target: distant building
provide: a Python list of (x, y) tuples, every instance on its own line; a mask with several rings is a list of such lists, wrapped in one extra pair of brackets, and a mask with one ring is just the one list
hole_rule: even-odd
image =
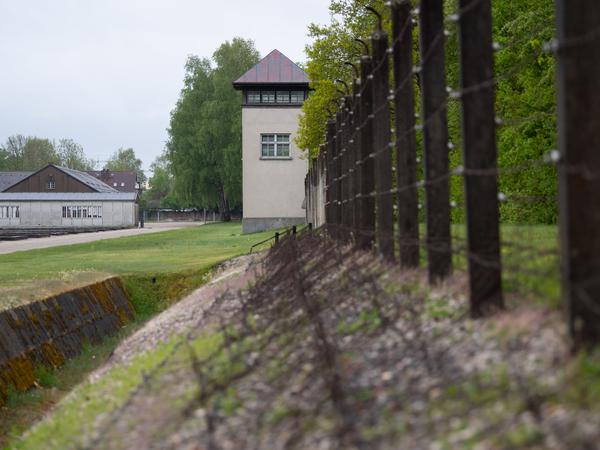
[(0, 172), (0, 227), (46, 227), (67, 228), (71, 227), (118, 228), (136, 226), (138, 216), (137, 191), (120, 191), (88, 173), (50, 164), (38, 171), (29, 173), (19, 172)]
[(243, 232), (261, 231), (305, 222), (305, 213), (302, 207), (305, 195), (304, 188), (304, 180), (309, 165), (302, 152), (294, 143), (301, 107), (308, 95), (309, 89), (309, 81), (305, 72), (278, 50), (274, 50), (232, 84), (235, 88), (242, 91), (242, 148), (243, 170)]
[(87, 174), (91, 175), (117, 190), (120, 192), (140, 192), (140, 184), (136, 171), (110, 171), (105, 169), (98, 171), (86, 171)]

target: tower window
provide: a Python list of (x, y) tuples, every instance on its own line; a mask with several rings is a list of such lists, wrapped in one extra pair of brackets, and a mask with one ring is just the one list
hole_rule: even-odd
[(245, 104), (250, 105), (268, 104), (273, 105), (287, 105), (291, 104), (296, 105), (302, 105), (308, 93), (304, 90), (278, 90), (274, 87), (273, 89), (255, 90), (251, 90), (245, 91)]
[(304, 102), (305, 96), (305, 92), (303, 91), (292, 91), (291, 94), (291, 103), (295, 103), (299, 104)]
[(288, 91), (277, 91), (277, 103), (290, 103), (290, 92)]
[(261, 91), (262, 99), (262, 103), (275, 103), (275, 92), (273, 91)]
[(290, 134), (263, 134), (261, 137), (261, 157), (266, 158), (290, 158)]
[(250, 103), (256, 104), (260, 103), (261, 99), (260, 91), (248, 91), (247, 96), (247, 102)]

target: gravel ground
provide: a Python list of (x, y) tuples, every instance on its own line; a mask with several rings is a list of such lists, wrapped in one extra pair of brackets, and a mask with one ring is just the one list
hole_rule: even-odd
[(142, 328), (126, 339), (117, 347), (107, 362), (91, 376), (96, 380), (116, 365), (125, 363), (132, 357), (154, 348), (159, 344), (178, 334), (183, 334), (192, 327), (203, 328), (208, 326), (212, 317), (206, 313), (213, 307), (217, 298), (226, 292), (239, 290), (244, 288), (255, 278), (255, 272), (249, 268), (254, 267), (259, 255), (248, 255), (233, 259), (222, 264), (213, 272), (211, 281), (204, 285), (151, 320)]

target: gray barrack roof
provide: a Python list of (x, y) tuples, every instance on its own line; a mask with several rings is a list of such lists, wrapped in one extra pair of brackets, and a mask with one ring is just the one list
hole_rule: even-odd
[(54, 166), (64, 172), (98, 192), (118, 192), (118, 191), (92, 175), (85, 172), (80, 171), (68, 168), (61, 166)]
[(26, 178), (34, 172), (28, 171), (9, 171), (5, 172), (0, 172), (0, 192), (1, 192), (13, 185)]
[(123, 201), (125, 202), (137, 200), (137, 193), (133, 192), (121, 192), (115, 191), (113, 192), (95, 192), (83, 193), (41, 192), (43, 193), (31, 192), (20, 193), (14, 192), (0, 192), (0, 201), (8, 202), (31, 201), (118, 201)]

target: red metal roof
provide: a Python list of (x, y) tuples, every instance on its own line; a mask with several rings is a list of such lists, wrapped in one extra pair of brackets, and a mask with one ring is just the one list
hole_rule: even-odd
[(87, 173), (120, 192), (138, 192), (137, 181), (137, 175), (135, 171), (115, 171), (102, 170), (98, 171), (87, 171)]
[(297, 65), (279, 51), (275, 49), (264, 58), (260, 62), (234, 82), (234, 86), (249, 84), (308, 84), (309, 80), (305, 72)]

